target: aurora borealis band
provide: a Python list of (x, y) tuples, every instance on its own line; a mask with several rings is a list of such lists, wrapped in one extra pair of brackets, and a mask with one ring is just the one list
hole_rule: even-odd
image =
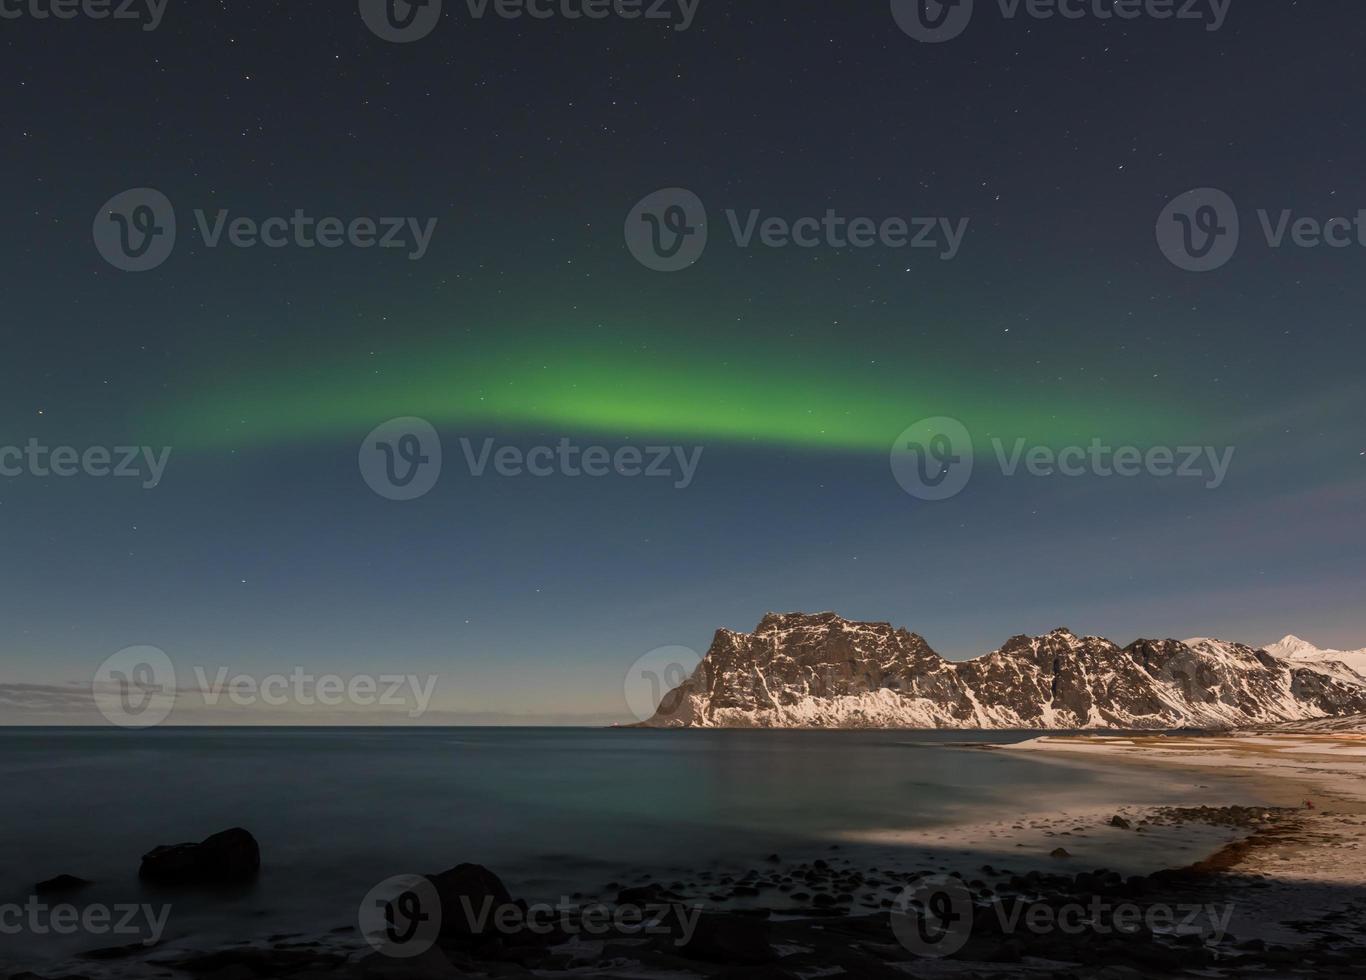
[[(77, 679), (119, 648), (146, 643), (183, 665), (439, 674), (442, 720), (622, 720), (621, 676), (643, 653), (665, 645), (705, 648), (716, 628), (750, 629), (769, 610), (823, 610), (910, 627), (950, 657), (985, 653), (1019, 630), (1271, 641), (1291, 631), (1326, 648), (1366, 647), (1365, 250), (1268, 246), (1255, 211), (1323, 219), (1365, 207), (1366, 136), (1356, 124), (1366, 80), (1349, 61), (1318, 56), (1362, 32), (1352, 5), (1235, 5), (1220, 31), (1147, 21), (984, 18), (953, 44), (921, 45), (898, 28), (885, 5), (786, 0), (781, 6), (704, 1), (686, 33), (647, 23), (460, 20), (412, 45), (381, 41), (349, 7), (325, 18), (302, 3), (169, 8), (154, 32), (88, 20), (6, 22), (0, 41), (13, 96), (2, 127), (10, 220), (0, 235), (0, 446), (170, 448), (160, 481), (0, 475), (0, 708)], [(691, 481), (472, 473), (458, 440), (508, 447), (673, 444), (701, 454)], [(195, 213), (261, 221), (298, 212), (346, 219), (403, 216), (434, 232), (419, 260), (402, 249), (208, 246)], [(940, 218), (964, 234), (950, 261), (936, 250), (740, 245), (727, 212), (793, 221), (830, 212), (873, 220)], [(1225, 480), (1004, 473), (995, 444), (1049, 450), (1088, 445), (1233, 449)], [(1243, 244), (1225, 268), (1193, 274), (1166, 260), (1153, 229), (1168, 202), (1195, 187), (1218, 187), (1243, 207)], [(441, 436), (446, 466), (430, 493), (405, 501), (376, 494), (357, 465), (364, 438), (390, 418), (426, 419)], [(919, 419), (944, 416), (972, 433), (975, 470), (961, 493), (937, 502), (907, 494), (888, 460), (893, 441)], [(707, 205), (709, 243), (691, 268), (662, 273), (636, 260), (623, 230), (635, 204), (663, 188), (685, 188)], [(154, 188), (175, 206), (179, 234), (164, 265), (130, 273), (105, 260), (92, 230), (106, 201), (132, 188)]]
[(982, 434), (1023, 435), (1048, 446), (1083, 441), (1101, 430), (1121, 441), (1156, 442), (1183, 432), (1176, 407), (1027, 381), (1011, 387), (965, 370), (956, 376), (939, 365), (909, 366), (899, 357), (881, 364), (856, 349), (821, 351), (731, 338), (720, 361), (712, 347), (632, 343), (633, 332), (596, 330), (593, 343), (583, 343), (584, 330), (567, 329), (554, 336), (503, 336), (495, 343), (448, 340), (338, 357), (284, 365), (256, 376), (223, 371), (165, 409), (159, 419), (173, 443), (190, 449), (353, 437), (386, 418), (412, 414), (455, 429), (550, 430), (601, 437), (697, 439), (729, 444), (851, 451), (885, 455), (896, 435), (918, 418), (953, 414)]

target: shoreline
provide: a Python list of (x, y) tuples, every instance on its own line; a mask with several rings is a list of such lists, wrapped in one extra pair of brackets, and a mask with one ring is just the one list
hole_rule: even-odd
[[(1366, 899), (1366, 736), (1101, 734), (1042, 735), (1012, 744), (950, 743), (943, 747), (1024, 754), (1040, 762), (1112, 772), (1111, 763), (1162, 777), (1107, 803), (1039, 805), (918, 828), (849, 832), (820, 853), (755, 855), (746, 866), (719, 870), (703, 866), (586, 888), (553, 935), (447, 935), (411, 960), (375, 953), (352, 922), (323, 933), (239, 936), (227, 943), (184, 937), (150, 948), (117, 948), (80, 955), (10, 978), (113, 978), (156, 976), (174, 980), (427, 980), (476, 974), (511, 977), (726, 978), (749, 976), (801, 980), (843, 972), (887, 980), (913, 975), (994, 978), (1040, 976), (1226, 976), (1255, 969), (1265, 976), (1353, 975), (1350, 965), (1366, 959), (1366, 937), (1359, 926)], [(915, 910), (907, 901), (935, 882), (966, 894), (976, 908), (961, 949), (944, 959), (924, 953), (899, 925)], [(1081, 938), (1056, 929), (1037, 933), (1011, 921), (1008, 910), (1026, 907), (1058, 914), (1081, 905), (1093, 909), (1203, 910), (1195, 931), (1157, 922), (1130, 934), (1105, 929), (1095, 912)], [(589, 907), (623, 908), (633, 904), (696, 912), (697, 932), (646, 937), (635, 934), (585, 935)]]
[(1186, 736), (1048, 736), (999, 748), (1002, 750), (1111, 761), (1125, 765), (1197, 773), (1230, 771), (1264, 788), (1275, 804), (1292, 809), (1293, 817), (1280, 826), (1262, 829), (1229, 843), (1186, 869), (1194, 873), (1259, 883), (1255, 894), (1242, 889), (1233, 929), (1271, 941), (1299, 947), (1325, 936), (1337, 937), (1366, 957), (1366, 931), (1360, 924), (1366, 901), (1366, 733), (1284, 733), (1280, 732)]
[[(1331, 869), (1333, 880), (1366, 882), (1366, 734), (1249, 733), (1194, 736), (1044, 736), (1024, 742), (991, 748), (998, 751), (1039, 753), (1041, 757), (1070, 756), (1108, 760), (1126, 765), (1200, 773), (1218, 770), (1221, 776), (1247, 779), (1264, 790), (1273, 805), (1296, 808), (1305, 834), (1333, 838), (1347, 845), (1336, 847), (1333, 861), (1310, 860), (1312, 847), (1304, 850), (1295, 870), (1302, 877), (1320, 875)], [(1238, 866), (1264, 868), (1267, 862), (1256, 862), (1254, 847)]]
[[(1271, 774), (1214, 772), (1175, 765), (1160, 766), (1163, 780), (1123, 780), (1099, 801), (1094, 791), (1060, 796), (1045, 807), (1034, 801), (1026, 808), (1003, 813), (1000, 807), (983, 807), (926, 827), (849, 831), (839, 839), (855, 844), (891, 846), (926, 852), (925, 861), (938, 861), (942, 871), (945, 855), (955, 853), (994, 857), (996, 862), (1045, 872), (1073, 866), (1103, 866), (1127, 874), (1150, 874), (1205, 859), (1253, 832), (1257, 828), (1165, 819), (1163, 812), (1203, 806), (1276, 809), (1288, 806), (1283, 781)], [(1090, 777), (1115, 775), (1107, 760), (1094, 753), (1069, 753), (1063, 748), (1075, 736), (1047, 735), (1012, 743), (977, 742), (947, 743), (945, 747), (980, 752), (1015, 754), (1041, 764), (1073, 768)], [(1141, 760), (1125, 758), (1130, 774), (1153, 770)], [(1070, 853), (1065, 860), (1050, 855), (1059, 845)], [(1033, 743), (1044, 743), (1051, 751), (1023, 749)], [(1115, 817), (1131, 826), (1127, 829), (1113, 824)], [(947, 870), (965, 870), (948, 861)]]

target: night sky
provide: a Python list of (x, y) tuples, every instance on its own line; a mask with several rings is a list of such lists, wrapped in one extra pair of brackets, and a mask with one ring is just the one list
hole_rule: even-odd
[[(444, 710), (540, 720), (623, 718), (622, 675), (646, 651), (673, 643), (704, 651), (716, 627), (750, 629), (767, 610), (825, 610), (907, 626), (956, 659), (1059, 625), (1111, 637), (1212, 635), (1262, 644), (1292, 631), (1326, 647), (1366, 646), (1365, 247), (1269, 248), (1256, 215), (1353, 219), (1366, 204), (1366, 78), (1359, 65), (1366, 15), (1357, 2), (1232, 2), (1220, 31), (1188, 21), (1008, 18), (984, 0), (961, 38), (923, 44), (900, 30), (886, 3), (702, 0), (687, 31), (675, 21), (475, 18), (450, 0), (430, 36), (402, 45), (375, 36), (352, 2), (170, 2), (157, 29), (119, 20), (0, 19), (4, 77), (0, 446), (171, 446), (161, 483), (88, 476), (0, 476), (0, 683), (82, 683), (115, 650), (149, 643), (183, 666), (438, 673)], [(990, 438), (1056, 448), (1077, 444), (1234, 447), (1227, 480), (1002, 475)], [(470, 475), (459, 438), (501, 445), (702, 446), (695, 480)], [(419, 261), (403, 249), (204, 246), (194, 210), (238, 216), (401, 216), (439, 223)], [(961, 250), (738, 247), (725, 210), (745, 215), (969, 219)], [(888, 451), (908, 425), (939, 415), (963, 421), (977, 448), (972, 481), (951, 500), (917, 500), (893, 479)], [(1210, 186), (1237, 201), (1243, 239), (1231, 262), (1206, 274), (1178, 269), (1159, 249), (1154, 223), (1174, 197)], [(389, 418), (427, 419), (445, 447), (441, 481), (424, 497), (399, 503), (371, 491), (356, 464), (363, 438)], [(92, 241), (92, 223), (115, 194), (144, 186), (162, 191), (177, 210), (176, 248), (158, 269), (132, 274), (107, 263)], [(622, 225), (642, 197), (678, 186), (707, 205), (707, 251), (680, 273), (649, 270), (627, 250)]]

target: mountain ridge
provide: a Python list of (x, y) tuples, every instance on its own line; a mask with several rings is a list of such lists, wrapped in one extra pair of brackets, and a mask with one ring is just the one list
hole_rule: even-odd
[(995, 650), (966, 661), (949, 661), (937, 653), (922, 636), (890, 623), (851, 621), (833, 613), (767, 613), (751, 633), (719, 629), (696, 672), (664, 697), (645, 727), (1100, 729), (1229, 728), (1251, 723), (1277, 723), (1366, 712), (1366, 677), (1335, 664), (1289, 660), (1243, 644), (1205, 638), (1190, 641), (1139, 639), (1122, 648), (1102, 636), (1078, 636), (1062, 626), (1040, 636), (1015, 635)]
[(1289, 634), (1265, 649), (1271, 655), (1288, 662), (1326, 671), (1349, 680), (1359, 677), (1366, 681), (1366, 648), (1349, 651), (1319, 648), (1313, 644), (1293, 634)]

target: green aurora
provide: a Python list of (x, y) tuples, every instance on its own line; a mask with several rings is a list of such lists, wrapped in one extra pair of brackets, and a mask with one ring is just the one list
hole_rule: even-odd
[(399, 348), (317, 357), (275, 357), (269, 365), (224, 364), (211, 376), (195, 378), (143, 424), (185, 450), (239, 448), (301, 442), (357, 439), (388, 418), (413, 415), (443, 427), (542, 432), (626, 440), (661, 438), (824, 451), (886, 452), (898, 434), (919, 419), (936, 415), (956, 417), (982, 438), (1023, 438), (1040, 445), (1084, 444), (1103, 431), (1108, 441), (1147, 445), (1189, 436), (1200, 406), (1175, 406), (1151, 389), (1136, 385), (1067, 384), (1018, 372), (904, 358), (871, 359), (853, 350), (802, 344), (718, 344), (713, 340), (668, 349), (622, 336), (571, 341), (540, 330), (533, 339), (483, 343), (463, 337)]

